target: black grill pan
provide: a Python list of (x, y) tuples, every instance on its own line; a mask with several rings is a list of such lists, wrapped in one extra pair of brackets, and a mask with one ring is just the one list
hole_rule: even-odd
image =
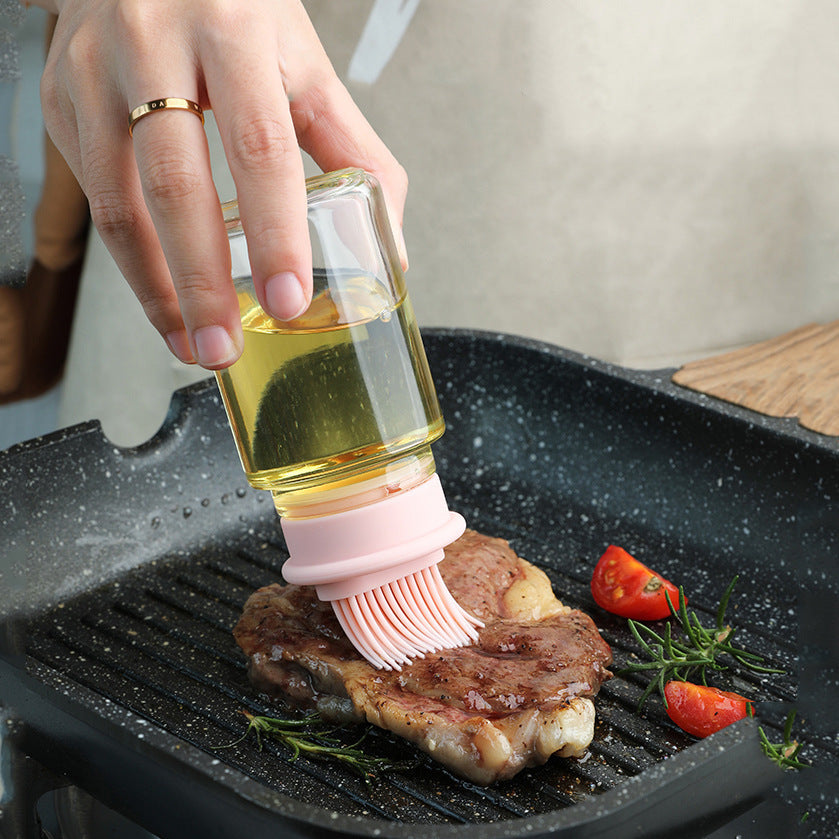
[[(477, 529), (509, 539), (519, 554), (545, 568), (562, 600), (591, 612), (615, 652), (617, 668), (636, 650), (624, 622), (598, 610), (587, 589), (592, 567), (607, 543), (621, 544), (687, 587), (693, 606), (709, 623), (727, 581), (740, 573), (731, 613), (741, 643), (788, 672), (763, 678), (732, 670), (720, 685), (758, 698), (760, 722), (774, 740), (787, 709), (799, 708), (814, 783), (785, 781), (759, 751), (755, 721), (747, 720), (699, 743), (674, 728), (654, 698), (640, 716), (634, 710), (644, 682), (613, 679), (600, 693), (595, 739), (585, 761), (557, 760), (486, 789), (460, 781), (422, 756), (416, 770), (366, 783), (339, 769), (246, 741), (230, 746), (244, 731), (243, 708), (260, 714), (276, 711), (251, 690), (231, 631), (247, 595), (258, 586), (279, 579), (285, 551), (268, 495), (247, 488), (212, 380), (177, 392), (162, 432), (138, 450), (113, 448), (94, 421), (15, 447), (0, 455), (4, 543), (0, 597), (4, 617), (0, 699), (9, 720), (5, 742), (165, 839), (236, 836), (539, 837), (703, 836), (769, 796), (777, 836), (830, 836), (839, 814), (834, 790), (836, 754), (833, 713), (821, 713), (835, 653), (820, 620), (836, 592), (837, 521), (835, 503), (839, 446), (827, 438), (692, 394), (670, 384), (666, 374), (630, 372), (521, 338), (455, 330), (430, 330), (424, 337), (449, 428), (434, 450), (450, 503)], [(366, 748), (385, 754), (414, 755), (412, 748), (374, 730)]]

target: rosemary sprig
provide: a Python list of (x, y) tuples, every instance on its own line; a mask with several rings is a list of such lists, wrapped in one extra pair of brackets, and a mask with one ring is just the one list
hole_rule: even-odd
[(314, 759), (340, 763), (367, 782), (382, 772), (403, 770), (415, 767), (417, 760), (399, 761), (367, 754), (360, 746), (369, 731), (369, 725), (357, 740), (348, 746), (334, 733), (340, 729), (326, 722), (315, 712), (299, 718), (279, 718), (256, 715), (244, 710), (240, 712), (248, 719), (248, 726), (243, 736), (229, 745), (236, 745), (253, 733), (261, 750), (264, 738), (269, 738), (281, 744), (291, 752), (291, 761), (296, 760), (301, 754)]
[(792, 740), (792, 729), (796, 714), (795, 710), (791, 710), (787, 715), (783, 731), (783, 741), (779, 743), (771, 743), (762, 726), (757, 727), (762, 749), (765, 755), (783, 769), (800, 769), (807, 768), (809, 764), (798, 758), (802, 745), (796, 740)]
[(716, 625), (711, 629), (703, 627), (695, 612), (688, 612), (684, 590), (680, 587), (678, 608), (674, 608), (670, 598), (666, 595), (671, 614), (679, 624), (684, 635), (684, 641), (673, 637), (671, 622), (666, 624), (662, 635), (646, 625), (631, 619), (627, 621), (630, 632), (649, 658), (646, 662), (631, 663), (617, 674), (622, 676), (630, 673), (652, 671), (653, 675), (638, 704), (638, 710), (657, 687), (666, 707), (667, 703), (664, 693), (665, 684), (672, 679), (687, 681), (699, 679), (705, 685), (707, 669), (721, 671), (731, 666), (718, 658), (723, 655), (749, 670), (763, 674), (779, 674), (785, 671), (763, 665), (762, 657), (733, 645), (734, 628), (725, 623), (725, 614), (733, 591), (739, 578), (735, 576), (725, 590), (716, 614)]

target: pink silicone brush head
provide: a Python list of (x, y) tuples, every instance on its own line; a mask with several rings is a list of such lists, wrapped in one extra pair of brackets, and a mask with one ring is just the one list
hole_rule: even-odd
[(449, 511), (439, 479), (435, 474), (421, 485), (361, 507), (325, 516), (282, 519), (282, 526), (290, 556), (282, 568), (288, 583), (316, 586), (319, 599), (330, 601), (340, 623), (353, 645), (374, 667), (399, 670), (414, 657), (475, 642), (482, 622), (465, 611), (452, 597), (437, 567), (446, 547), (466, 530), (462, 516)]

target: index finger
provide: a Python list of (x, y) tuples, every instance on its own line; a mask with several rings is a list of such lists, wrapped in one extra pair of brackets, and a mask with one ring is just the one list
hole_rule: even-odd
[[(276, 45), (266, 36), (251, 40), (245, 38), (209, 45), (203, 62), (206, 83), (226, 155), (236, 187), (241, 220), (247, 242), (255, 291), (264, 311), (281, 320), (289, 320), (301, 314), (310, 304), (312, 292), (312, 259), (307, 217), (307, 200), (303, 165), (276, 56)], [(242, 85), (239, 69), (248, 66), (248, 85)]]

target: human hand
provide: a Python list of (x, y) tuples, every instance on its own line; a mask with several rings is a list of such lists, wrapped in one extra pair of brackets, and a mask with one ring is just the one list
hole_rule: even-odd
[(213, 370), (227, 367), (240, 356), (243, 343), (238, 305), (230, 274), (230, 257), (222, 215), (212, 178), (206, 138), (200, 120), (185, 110), (162, 110), (137, 121), (131, 139), (126, 116), (138, 105), (161, 97), (179, 97), (212, 107), (236, 189), (257, 295), (265, 311), (283, 321), (297, 316), (311, 301), (312, 271), (301, 148), (326, 172), (354, 165), (373, 174), (383, 187), (403, 265), (407, 266), (400, 225), (408, 182), (404, 171), (372, 129), (338, 79), (299, 0), (53, 0), (59, 17), (40, 88), (46, 126), (88, 197), (93, 222), (152, 323), (178, 358)]

